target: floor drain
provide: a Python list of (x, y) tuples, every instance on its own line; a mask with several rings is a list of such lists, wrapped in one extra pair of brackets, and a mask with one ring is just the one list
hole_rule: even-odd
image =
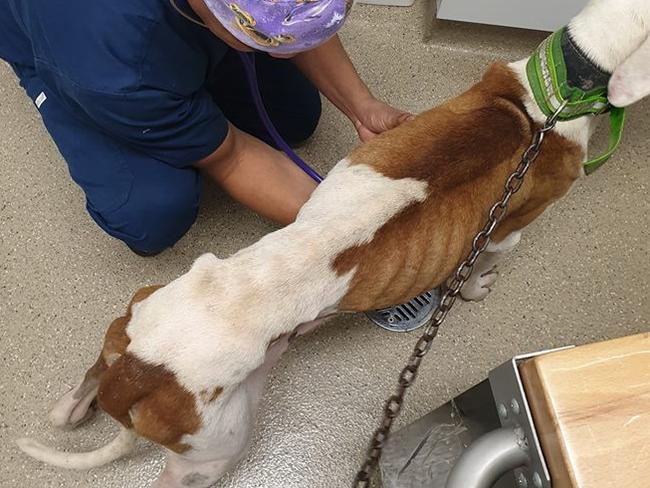
[(440, 301), (440, 289), (433, 289), (418, 296), (403, 304), (388, 308), (367, 312), (366, 315), (372, 322), (381, 327), (390, 331), (399, 332), (407, 332), (418, 329), (426, 324)]

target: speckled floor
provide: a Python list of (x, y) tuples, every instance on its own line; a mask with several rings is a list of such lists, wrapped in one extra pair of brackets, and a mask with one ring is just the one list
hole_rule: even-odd
[[(70, 472), (46, 467), (19, 454), (11, 439), (28, 434), (67, 450), (89, 449), (104, 443), (116, 429), (103, 415), (73, 432), (57, 432), (45, 421), (49, 405), (73, 384), (94, 359), (108, 322), (121, 311), (132, 291), (144, 284), (167, 282), (185, 271), (196, 256), (208, 250), (226, 256), (273, 230), (272, 226), (210, 189), (195, 227), (174, 249), (154, 259), (137, 258), (118, 242), (104, 236), (85, 213), (82, 194), (69, 179), (65, 164), (43, 128), (37, 113), (6, 66), (0, 65), (0, 357), (0, 486), (11, 488), (95, 487), (107, 488), (146, 487), (161, 469), (161, 452), (143, 442), (135, 456), (89, 472)], [(614, 159), (529, 228), (520, 247), (501, 268), (501, 277), (489, 299), (480, 304), (463, 304), (450, 316), (407, 403), (401, 423), (412, 421), (484, 377), (488, 370), (516, 353), (621, 336), (649, 329), (650, 167), (650, 102), (632, 108), (624, 144)], [(379, 413), (381, 402), (393, 387), (397, 371), (417, 337), (386, 333), (359, 316), (335, 319), (324, 329), (297, 341), (273, 373), (261, 413), (255, 441), (248, 457), (219, 488), (348, 487)], [(342, 34), (359, 69), (379, 96), (415, 112), (429, 107), (464, 89), (479, 78), (491, 59), (523, 57), (543, 36), (537, 33), (447, 25), (426, 26), (424, 5), (407, 10), (359, 6)], [(301, 152), (323, 172), (330, 168), (355, 142), (352, 128), (328, 106), (316, 138)]]

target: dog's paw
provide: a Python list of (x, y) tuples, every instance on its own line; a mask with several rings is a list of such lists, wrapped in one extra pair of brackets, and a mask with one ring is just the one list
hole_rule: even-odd
[(465, 284), (460, 293), (463, 299), (469, 301), (480, 301), (486, 298), (491, 291), (490, 287), (495, 283), (498, 276), (497, 270), (493, 269), (481, 274), (477, 273), (472, 275), (472, 276)]

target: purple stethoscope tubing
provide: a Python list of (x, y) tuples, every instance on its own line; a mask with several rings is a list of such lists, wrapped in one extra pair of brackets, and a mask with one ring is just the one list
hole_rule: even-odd
[(283, 151), (292, 161), (317, 183), (321, 182), (323, 178), (301, 158), (295, 153), (278, 132), (270, 118), (267, 112), (259, 89), (255, 64), (255, 53), (251, 52), (239, 52), (240, 57), (245, 71), (248, 84), (256, 109), (260, 118), (268, 133), (279, 149)]

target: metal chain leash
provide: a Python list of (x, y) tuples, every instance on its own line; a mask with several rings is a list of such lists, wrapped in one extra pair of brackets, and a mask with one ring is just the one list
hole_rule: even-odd
[(532, 143), (524, 153), (518, 166), (507, 179), (502, 197), (492, 206), (486, 223), (473, 239), (471, 251), (455, 272), (440, 302), (424, 332), (415, 345), (406, 365), (400, 373), (396, 392), (386, 401), (380, 426), (375, 432), (371, 440), (364, 463), (354, 479), (353, 488), (366, 488), (370, 486), (371, 477), (376, 468), (394, 421), (400, 414), (407, 389), (415, 382), (421, 362), (429, 351), (438, 331), (454, 304), (464, 285), (471, 276), (478, 258), (486, 249), (490, 242), (492, 235), (505, 215), (511, 198), (518, 192), (531, 165), (539, 155), (545, 134), (554, 128), (566, 104), (565, 101), (560, 108), (546, 120), (545, 124), (535, 132)]

